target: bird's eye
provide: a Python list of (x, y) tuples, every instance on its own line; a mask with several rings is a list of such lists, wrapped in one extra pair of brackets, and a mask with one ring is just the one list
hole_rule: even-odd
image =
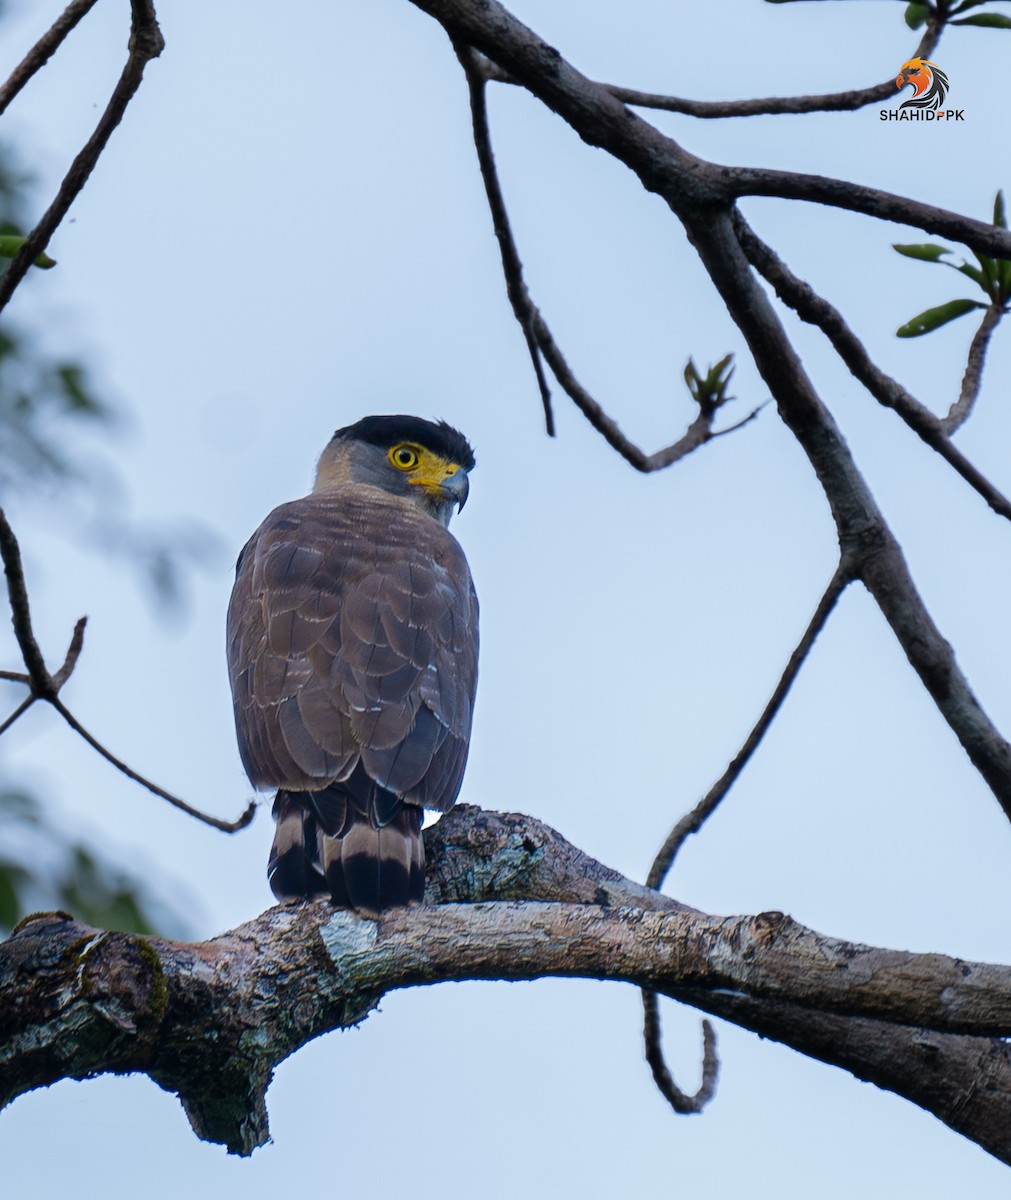
[(393, 466), (400, 470), (411, 470), (419, 464), (419, 455), (416, 449), (408, 445), (402, 444), (392, 448), (389, 453), (389, 460)]

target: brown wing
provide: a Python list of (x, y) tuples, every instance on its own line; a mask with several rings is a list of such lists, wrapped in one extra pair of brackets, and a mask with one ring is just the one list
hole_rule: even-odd
[(477, 602), (466, 561), (456, 541), (439, 523), (371, 489), (343, 488), (285, 504), (272, 512), (241, 553), (228, 614), (228, 656), (239, 750), (254, 787), (315, 790), (349, 777), (360, 760), (370, 778), (413, 803), (445, 811), (456, 799), (467, 756), (477, 668)]

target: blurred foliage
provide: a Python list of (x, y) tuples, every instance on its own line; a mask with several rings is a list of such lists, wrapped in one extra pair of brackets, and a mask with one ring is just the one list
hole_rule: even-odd
[(19, 919), (30, 911), (60, 909), (68, 911), (80, 920), (99, 927), (130, 932), (184, 935), (186, 925), (152, 894), (146, 886), (85, 843), (70, 836), (48, 818), (41, 801), (28, 791), (0, 790), (0, 936), (6, 936)]
[[(92, 452), (111, 436), (117, 425), (115, 406), (105, 399), (87, 366), (73, 355), (52, 354), (44, 338), (4, 316), (0, 328), (0, 505), (31, 498), (45, 515), (51, 513), (63, 533), (122, 559), (140, 572), (140, 578), (164, 613), (177, 610), (184, 596), (183, 583), (194, 562), (206, 561), (217, 547), (207, 531), (194, 525), (144, 526), (124, 520), (124, 489), (114, 469)], [(14, 784), (0, 763), (0, 937), (31, 910), (60, 908), (93, 925), (128, 931), (185, 935), (185, 921), (157, 900), (144, 882), (51, 817), (43, 800), (28, 787)], [(30, 176), (20, 168), (10, 146), (0, 146), (0, 275), (26, 231)], [(0, 664), (18, 670), (19, 661)]]

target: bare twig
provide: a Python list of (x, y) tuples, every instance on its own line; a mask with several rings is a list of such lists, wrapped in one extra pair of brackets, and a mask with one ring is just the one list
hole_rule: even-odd
[[(654, 860), (647, 878), (647, 887), (659, 891), (679, 850), (689, 836), (698, 832), (730, 790), (756, 750), (785, 700), (796, 677), (843, 591), (852, 580), (851, 571), (841, 562), (828, 585), (804, 634), (791, 656), (770, 700), (744, 744), (720, 778), (693, 810), (680, 819), (671, 831)], [(682, 1114), (699, 1113), (715, 1092), (718, 1070), (714, 1033), (707, 1022), (703, 1022), (705, 1050), (702, 1087), (694, 1096), (685, 1095), (675, 1083), (666, 1062), (663, 1046), (659, 999), (654, 991), (642, 989), (644, 1052), (656, 1085), (675, 1111)]]
[(56, 51), (66, 37), (87, 13), (95, 6), (98, 0), (73, 0), (52, 26), (37, 42), (0, 88), (0, 115), (4, 112), (11, 102)]
[(631, 106), (691, 116), (702, 119), (711, 119), (853, 110), (888, 99), (895, 94), (896, 88), (893, 80), (864, 88), (829, 94), (755, 98), (725, 101), (706, 101), (648, 92), (611, 84), (604, 85), (614, 97)]
[(52, 203), (26, 239), (0, 280), (0, 311), (6, 305), (34, 261), (46, 248), (50, 239), (89, 177), (115, 128), (120, 122), (127, 107), (140, 85), (146, 64), (161, 53), (164, 43), (151, 0), (131, 0), (132, 18), (128, 60), (108, 104), (91, 137), (73, 161)]
[(990, 339), (1006, 310), (1002, 301), (993, 301), (987, 309), (971, 343), (959, 396), (940, 423), (944, 431), (949, 436), (958, 430), (970, 416), (981, 387), (983, 368)]
[(671, 1073), (663, 1053), (661, 1020), (658, 993), (648, 989), (641, 989), (644, 1016), (643, 1033), (646, 1059), (658, 1090), (678, 1115), (700, 1114), (716, 1093), (719, 1076), (719, 1062), (715, 1029), (707, 1018), (702, 1020), (703, 1044), (703, 1058), (702, 1079), (699, 1089), (694, 1093), (686, 1093), (678, 1086)]
[(31, 706), (37, 698), (34, 694), (29, 694), (3, 721), (0, 725), (0, 736), (17, 721)]
[(4, 512), (0, 508), (0, 551), (7, 580), (14, 630), (28, 673), (23, 676), (13, 672), (4, 672), (2, 677), (9, 681), (25, 683), (30, 693), (0, 725), (0, 735), (38, 700), (45, 700), (62, 716), (66, 723), (103, 757), (128, 777), (177, 808), (205, 824), (225, 832), (236, 832), (249, 824), (255, 814), (256, 802), (251, 802), (236, 821), (225, 821), (202, 812), (140, 775), (110, 752), (84, 728), (60, 699), (59, 692), (74, 670), (82, 650), (86, 617), (77, 620), (64, 662), (54, 675), (49, 674), (32, 628), (29, 603), (19, 545)]
[(591, 424), (617, 453), (641, 473), (650, 473), (670, 467), (709, 441), (740, 428), (755, 418), (765, 405), (759, 405), (744, 418), (728, 428), (718, 431), (711, 429), (714, 413), (701, 411), (680, 439), (652, 454), (647, 454), (626, 436), (618, 424), (581, 384), (572, 371), (539, 312), (534, 323), (538, 345), (558, 382)]
[(466, 75), (469, 90), (474, 142), (496, 237), (498, 241), (509, 300), (527, 345), (541, 397), (547, 434), (553, 437), (555, 432), (551, 395), (533, 329), (538, 312), (530, 297), (523, 274), (523, 269), (513, 235), (496, 167), (487, 116), (485, 61), (475, 50), (461, 43), (455, 43), (455, 49)]
[(474, 138), (481, 172), (499, 246), (508, 295), (516, 318), (524, 334), (538, 381), (548, 433), (555, 434), (549, 387), (544, 373), (542, 360), (548, 364), (558, 383), (591, 424), (625, 460), (638, 470), (647, 473), (669, 467), (707, 442), (741, 427), (756, 417), (762, 406), (756, 408), (743, 419), (723, 430), (714, 431), (712, 427), (715, 411), (701, 410), (682, 438), (650, 456), (629, 439), (593, 396), (581, 385), (557, 345), (543, 316), (529, 294), (496, 168), (488, 124), (485, 91), (486, 81), (494, 71), (494, 65), (470, 47), (458, 42), (454, 46), (466, 73), (470, 94)]
[[(646, 92), (613, 85), (604, 85), (614, 97), (632, 106), (677, 113), (705, 119), (745, 117), (759, 115), (782, 115), (837, 111), (851, 111), (892, 98), (896, 93), (895, 78), (875, 85), (833, 93), (784, 97), (752, 98), (728, 101), (702, 101)], [(931, 12), (923, 35), (918, 46), (909, 57), (927, 58), (935, 51), (944, 26), (936, 13)]]
[(883, 220), (912, 226), (934, 234), (956, 240), (983, 254), (997, 258), (1011, 258), (1011, 232), (975, 219), (889, 192), (844, 180), (766, 168), (738, 167), (720, 167), (718, 172), (733, 197), (762, 196), (801, 200), (857, 212)]
[(28, 681), (33, 693), (32, 699), (40, 698), (49, 699), (56, 695), (54, 684), (45, 665), (44, 659), (32, 629), (30, 609), (19, 545), (4, 512), (0, 508), (0, 549), (6, 577), (14, 631), (28, 674)]
[(899, 383), (876, 366), (839, 311), (794, 274), (771, 248), (758, 237), (739, 213), (734, 213), (735, 229), (742, 247), (750, 262), (773, 287), (780, 298), (804, 321), (821, 329), (849, 369), (879, 403), (892, 409), (924, 442), (938, 453), (986, 502), (993, 511), (1011, 521), (1011, 501), (990, 482), (950, 441), (941, 419), (916, 399)]
[(698, 832), (729, 792), (760, 744), (783, 704), (797, 676), (842, 593), (853, 579), (853, 569), (845, 557), (833, 575), (800, 641), (795, 648), (769, 701), (743, 745), (719, 779), (701, 801), (674, 826), (654, 860), (646, 880), (647, 886), (655, 890), (661, 888), (677, 854), (688, 837)]
[(252, 800), (239, 818), (233, 821), (226, 821), (206, 814), (145, 778), (115, 756), (78, 721), (58, 697), (54, 697), (50, 702), (71, 728), (105, 759), (122, 773), (168, 803), (207, 825), (225, 832), (236, 832), (246, 827), (252, 820), (256, 810), (256, 802)]
[(87, 622), (87, 616), (82, 616), (76, 623), (64, 662), (60, 668), (53, 676), (53, 683), (58, 693), (74, 669), (83, 647), (84, 632)]
[[(785, 115), (829, 111), (850, 111), (894, 97), (896, 93), (895, 79), (891, 78), (885, 82), (862, 88), (833, 93), (790, 97), (751, 98), (727, 101), (703, 101), (650, 92), (609, 84), (600, 85), (615, 98), (630, 106), (670, 112), (705, 119), (742, 117), (761, 115)], [(939, 42), (944, 23), (933, 11), (928, 18), (925, 31), (917, 48), (909, 57), (930, 57)], [(486, 58), (482, 73), (487, 81), (518, 85), (518, 81), (507, 71)]]

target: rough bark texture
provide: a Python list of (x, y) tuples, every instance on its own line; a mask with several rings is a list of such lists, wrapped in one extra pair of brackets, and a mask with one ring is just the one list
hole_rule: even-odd
[(585, 855), (537, 820), (460, 806), (429, 831), (430, 881), (428, 904), (372, 922), (319, 901), (273, 908), (246, 924), (204, 943), (188, 944), (94, 930), (56, 912), (27, 919), (0, 948), (0, 1100), (62, 1079), (141, 1070), (180, 1098), (197, 1135), (245, 1155), (268, 1138), (265, 1092), (276, 1065), (312, 1037), (362, 1021), (386, 991), (465, 978), (518, 980), (549, 976), (623, 980), (695, 1005), (906, 1096), (1006, 1161), (1011, 1159), (1007, 1114), (1011, 1091), (1011, 1062), (998, 1036), (1011, 1033), (1011, 969), (862, 946), (815, 934), (778, 912), (740, 917), (710, 917), (643, 888)]

